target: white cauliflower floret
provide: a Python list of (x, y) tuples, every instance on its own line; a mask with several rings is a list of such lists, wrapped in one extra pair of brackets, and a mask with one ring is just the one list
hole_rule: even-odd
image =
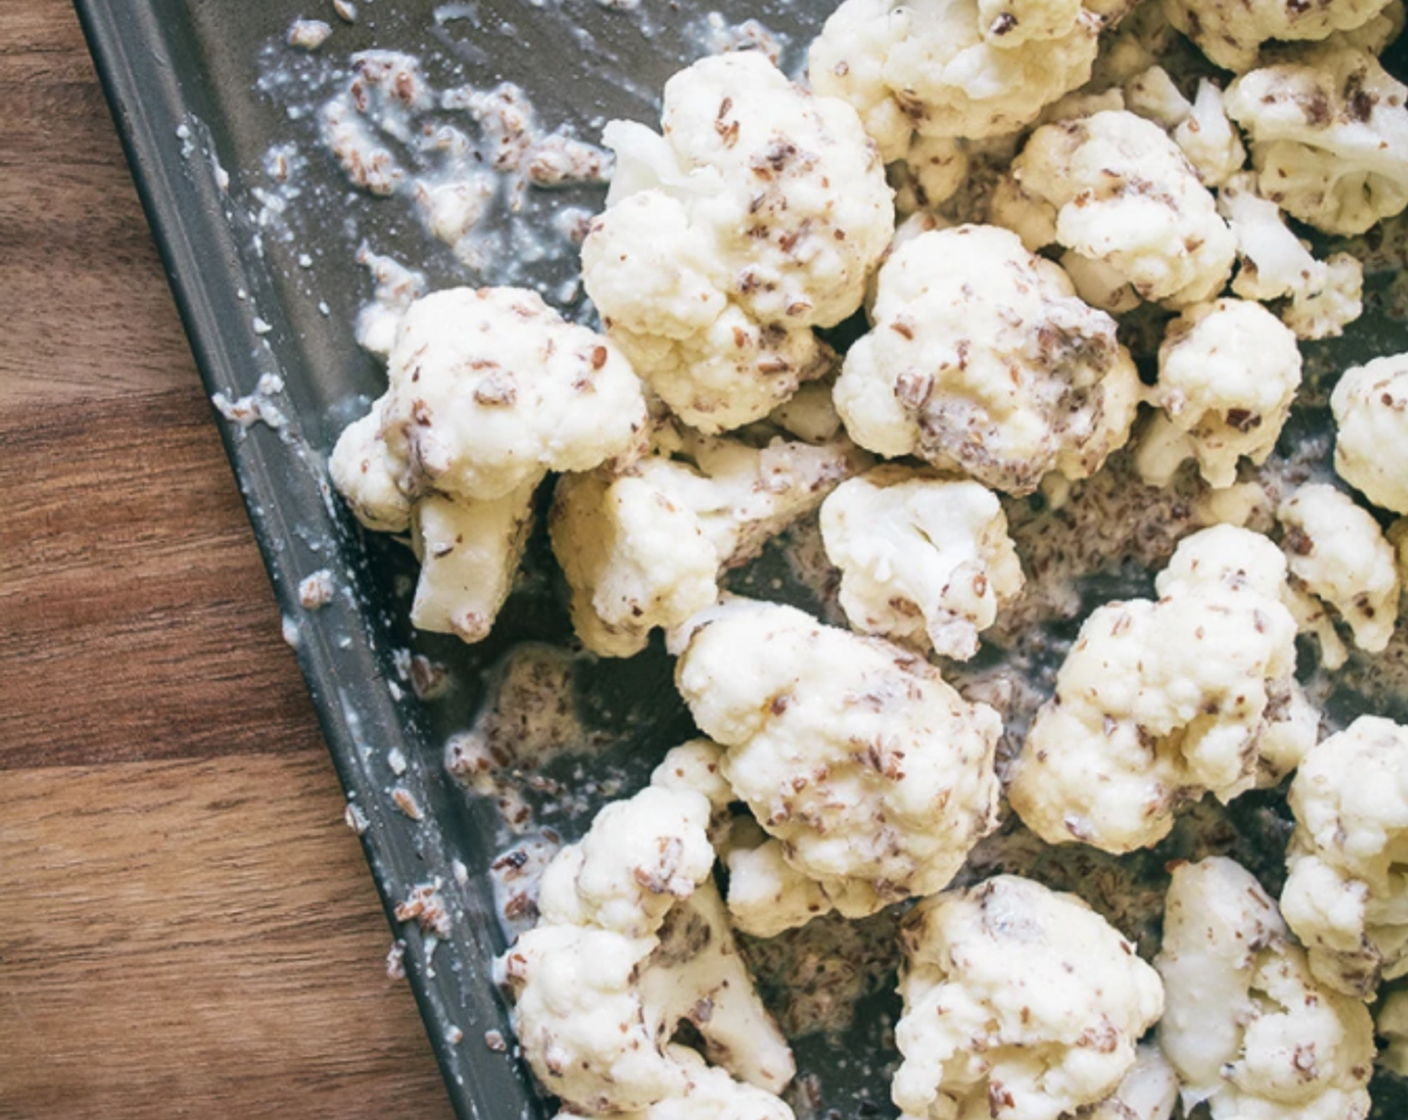
[(641, 386), (627, 362), (608, 341), (588, 329), (565, 321), (534, 292), (509, 288), (455, 288), (417, 300), (401, 320), (388, 363), (388, 391), (379, 404), (381, 433), (393, 461), (404, 464), (403, 490), (413, 494), (432, 489), (450, 496), (481, 500), (499, 498), (553, 471), (583, 471), (635, 449), (645, 428), (646, 412)]
[(733, 798), (732, 791), (721, 771), (723, 749), (717, 744), (705, 738), (696, 738), (679, 745), (668, 751), (651, 775), (651, 785), (673, 790), (686, 790), (702, 793), (710, 803), (712, 813), (711, 820), (716, 823)]
[(1082, 1113), (1082, 1120), (1169, 1120), (1179, 1099), (1179, 1086), (1177, 1074), (1157, 1044), (1147, 1043), (1137, 1047), (1135, 1062), (1113, 1093), (1087, 1113)]
[[(722, 1070), (708, 1065), (699, 1054), (682, 1045), (672, 1044), (666, 1048), (666, 1054), (686, 1072), (687, 1087), (682, 1095), (668, 1097), (644, 1110), (613, 1114), (613, 1120), (794, 1120), (794, 1113), (788, 1105), (774, 1094), (734, 1079)], [(554, 1120), (593, 1120), (575, 1113), (561, 1110)]]
[(531, 504), (536, 483), (531, 480), (503, 497), (478, 502), (427, 495), (414, 503), (412, 521), (412, 545), (421, 566), (410, 614), (411, 623), (419, 630), (454, 634), (468, 643), (486, 638), (498, 613), (509, 594), (518, 571), (531, 522)]
[(1247, 132), (1260, 193), (1291, 215), (1329, 234), (1360, 234), (1381, 219), (1400, 213), (1408, 202), (1408, 89), (1389, 75), (1369, 51), (1343, 46), (1318, 49), (1298, 60), (1257, 69), (1238, 78), (1226, 92), (1227, 113)]
[(1158, 1031), (1159, 1044), (1180, 1075), (1185, 1109), (1206, 1100), (1214, 1120), (1363, 1120), (1371, 1102), (1367, 1089), (1374, 1056), (1372, 1025), (1367, 1008), (1320, 985), (1311, 974), (1304, 951), (1289, 937), (1274, 904), (1251, 874), (1231, 859), (1216, 857), (1174, 867), (1165, 909), (1162, 948), (1155, 962), (1165, 984), (1166, 1006)]
[(860, 307), (869, 275), (887, 246), (895, 217), (882, 163), (849, 104), (793, 86), (761, 53), (749, 51), (706, 58), (672, 77), (665, 87), (661, 136), (632, 121), (609, 123), (603, 139), (617, 152), (618, 168), (605, 212), (595, 219), (582, 250), (583, 282), (611, 335), (660, 397), (687, 423), (713, 434), (762, 418), (806, 380), (827, 371), (832, 356), (811, 329), (836, 324)]
[(668, 1024), (655, 1035), (662, 1042), (672, 1035), (679, 1020), (688, 1020), (702, 1037), (706, 1057), (742, 1081), (774, 1095), (784, 1090), (796, 1071), (792, 1052), (770, 1013), (764, 1008), (733, 936), (725, 907), (712, 880), (706, 880), (691, 898), (669, 912), (658, 934), (659, 945), (641, 968), (639, 983), (645, 1007), (666, 1009), (660, 1021)]
[(1287, 553), (1290, 572), (1310, 594), (1329, 604), (1350, 626), (1356, 646), (1368, 652), (1382, 652), (1392, 636), (1398, 612), (1400, 589), (1395, 552), (1375, 519), (1339, 489), (1327, 484), (1308, 484), (1297, 489), (1278, 509), (1277, 518), (1285, 530), (1283, 549)]
[(822, 95), (843, 98), (854, 106), (888, 162), (903, 158), (913, 131), (924, 137), (977, 139), (1014, 132), (1035, 119), (1044, 106), (1084, 83), (1090, 76), (1103, 19), (1076, 0), (927, 0), (903, 5), (897, 0), (847, 0), (831, 16), (810, 49), (808, 74), (813, 88)]
[(1045, 473), (1055, 470), (1072, 479), (1090, 476), (1127, 440), (1140, 389), (1132, 359), (1116, 338), (1114, 320), (1080, 301), (1061, 268), (1028, 252), (1011, 232), (990, 226), (968, 225), (921, 234), (897, 248), (881, 269), (870, 332), (851, 347), (833, 395), (849, 434), (859, 445), (887, 456), (918, 455), (941, 469), (959, 469), (993, 488), (1021, 496), (1033, 492)]
[(544, 924), (590, 926), (612, 930), (630, 938), (648, 937), (658, 929), (667, 911), (678, 901), (690, 897), (711, 871), (715, 856), (706, 832), (712, 806), (703, 794), (651, 785), (627, 800), (609, 803), (597, 815), (583, 840), (560, 850), (542, 876), (538, 905)]
[(767, 938), (806, 924), (813, 918), (831, 911), (833, 907), (823, 887), (805, 873), (788, 863), (783, 842), (763, 835), (762, 841), (755, 846), (732, 843), (726, 857), (729, 876), (727, 907), (735, 927), (754, 936)]
[(1172, 25), (1192, 39), (1210, 60), (1222, 68), (1239, 73), (1249, 70), (1256, 64), (1262, 44), (1268, 41), (1311, 41), (1324, 39), (1336, 32), (1355, 29), (1373, 19), (1387, 4), (1389, 0), (1337, 0), (1325, 3), (1288, 3), (1283, 0), (1243, 0), (1232, 5), (1215, 0), (1162, 0), (1163, 10)]
[(992, 624), (1000, 607), (1015, 598), (1024, 583), (1019, 557), (1007, 532), (1006, 518), (997, 496), (977, 482), (946, 480), (895, 465), (886, 465), (842, 484), (822, 504), (821, 529), (827, 556), (842, 572), (839, 600), (853, 628), (932, 648), (941, 655), (965, 660), (977, 653), (979, 632)]
[(968, 152), (962, 142), (951, 138), (915, 136), (907, 148), (902, 159), (891, 163), (888, 169), (889, 180), (896, 191), (895, 205), (898, 214), (907, 215), (919, 211), (932, 210), (959, 192), (970, 174), (970, 160)]
[(808, 443), (821, 444), (833, 441), (842, 433), (843, 426), (832, 399), (832, 384), (823, 381), (810, 383), (801, 387), (795, 395), (770, 413), (767, 422), (784, 432)]
[(1054, 241), (1077, 255), (1101, 262), (1121, 273), (1141, 298), (1175, 308), (1215, 297), (1227, 281), (1235, 255), (1235, 236), (1218, 215), (1215, 202), (1176, 143), (1157, 125), (1129, 111), (1104, 111), (1085, 118), (1044, 125), (1032, 134), (993, 199), (993, 220), (1020, 233), (1028, 248), (1035, 251)]
[(1237, 237), (1240, 266), (1231, 288), (1241, 298), (1264, 301), (1288, 298), (1288, 302), (1280, 312), (1281, 319), (1303, 340), (1340, 336), (1347, 324), (1357, 319), (1362, 311), (1363, 265), (1349, 253), (1336, 253), (1321, 261), (1315, 259), (1306, 246), (1285, 224), (1279, 206), (1257, 194), (1255, 173), (1243, 172), (1231, 177), (1218, 192), (1218, 207)]
[(1058, 674), (1055, 697), (1038, 711), (1010, 775), (1009, 800), (1024, 823), (1050, 844), (1080, 840), (1114, 854), (1152, 845), (1169, 832), (1176, 808), (1209, 792), (1225, 803), (1261, 780), (1273, 783), (1313, 743), (1317, 721), (1305, 718), (1305, 700), (1294, 682), (1296, 623), (1281, 601), (1286, 571), (1284, 555), (1268, 539), (1248, 530), (1222, 524), (1185, 537), (1155, 583), (1160, 599), (1108, 603), (1090, 614)]
[(518, 571), (535, 486), (549, 470), (587, 470), (615, 456), (629, 456), (643, 440), (647, 412), (641, 386), (626, 362), (605, 339), (584, 328), (565, 322), (535, 293), (518, 289), (456, 288), (415, 300), (398, 322), (389, 361), (387, 391), (367, 415), (345, 428), (329, 459), (330, 478), (362, 523), (377, 531), (412, 532), (412, 545), (423, 566), (411, 616), (420, 629), (454, 633), (469, 643), (486, 637)]
[(404, 473), (404, 465), (390, 455), (380, 434), (381, 422), (379, 406), (374, 406), (370, 412), (344, 428), (327, 463), (332, 484), (349, 504), (358, 520), (370, 530), (385, 532), (403, 532), (410, 527), (412, 499), (401, 487), (398, 480)]
[(1359, 490), (1375, 505), (1400, 514), (1408, 514), (1408, 353), (1382, 357), (1344, 371), (1332, 394), (1331, 405), (1336, 424), (1335, 469), (1344, 480)]
[(558, 483), (550, 519), (553, 547), (572, 592), (571, 607), (575, 631), (587, 647), (604, 656), (631, 656), (644, 648), (653, 627), (672, 628), (717, 599), (720, 572), (752, 558), (767, 540), (819, 504), (830, 488), (864, 467), (866, 460), (844, 437), (819, 446), (776, 438), (759, 448), (738, 439), (703, 437), (685, 432), (675, 456), (657, 455), (640, 460), (619, 474), (604, 470), (585, 475), (564, 476)]
[(1315, 746), (1303, 760), (1289, 791), (1289, 803), (1297, 822), (1287, 854), (1288, 878), (1280, 902), (1285, 920), (1308, 949), (1312, 971), (1322, 983), (1355, 998), (1371, 999), (1381, 979), (1392, 979), (1408, 973), (1408, 877), (1403, 870), (1408, 852), (1408, 729), (1380, 717), (1365, 716)]
[[(667, 1055), (687, 1073), (687, 1087), (683, 1095), (668, 1097), (642, 1111), (613, 1114), (613, 1120), (794, 1120), (794, 1113), (784, 1101), (769, 1092), (735, 1080), (722, 1070), (710, 1066), (695, 1052), (684, 1046), (673, 1044), (666, 1048)], [(566, 1111), (557, 1113), (555, 1120), (592, 1120)]]
[(947, 885), (975, 842), (995, 826), (998, 788), (993, 759), (1001, 721), (987, 705), (966, 703), (929, 663), (889, 643), (822, 625), (798, 609), (737, 599), (691, 620), (675, 679), (700, 729), (726, 748), (723, 774), (765, 830), (784, 844), (786, 861), (822, 885), (833, 905), (848, 917), (864, 916), (903, 898), (931, 893)]
[(1235, 298), (1193, 305), (1169, 325), (1159, 351), (1159, 378), (1148, 399), (1162, 410), (1143, 437), (1136, 462), (1142, 478), (1151, 485), (1167, 485), (1183, 460), (1196, 457), (1203, 478), (1212, 488), (1227, 488), (1236, 482), (1238, 461), (1243, 457), (1260, 466), (1274, 449), (1301, 381), (1302, 360), (1294, 333), (1262, 305)]
[(1084, 257), (1072, 251), (1066, 251), (1059, 257), (1059, 263), (1070, 278), (1079, 297), (1092, 306), (1113, 315), (1121, 314), (1140, 306), (1141, 300), (1121, 271), (1105, 262)]
[(638, 988), (638, 968), (654, 948), (653, 938), (632, 940), (612, 931), (573, 925), (542, 925), (525, 932), (499, 961), (498, 978), (514, 995), (512, 1024), (522, 1052), (537, 1078), (548, 1090), (585, 1114), (646, 1108), (665, 1097), (683, 1095), (688, 1083), (683, 1070), (665, 1054), (655, 1038), (655, 1023), (646, 1016)]
[(1055, 892), (1030, 880), (1002, 874), (966, 891), (950, 892), (922, 901), (906, 918), (901, 934), (906, 956), (899, 986), (905, 1007), (894, 1034), (904, 1060), (893, 1080), (892, 1097), (906, 1120), (948, 1120), (983, 1116), (1052, 1120), (1107, 1098), (1134, 1064), (1139, 1036), (1160, 1016), (1164, 993), (1157, 973), (1136, 955), (1133, 946), (1077, 896)]
[(705, 830), (711, 813), (708, 798), (696, 791), (650, 786), (629, 800), (606, 806), (581, 842), (561, 849), (544, 872), (539, 893), (540, 924), (521, 935), (496, 964), (497, 976), (514, 997), (513, 1026), (526, 1060), (543, 1085), (573, 1110), (590, 1114), (641, 1111), (692, 1091), (698, 1069), (693, 1056), (668, 1045), (681, 1021), (689, 1020), (703, 1038), (709, 1058), (770, 1095), (782, 1091), (795, 1069), (789, 1048), (760, 1001), (735, 946), (723, 906), (710, 878), (714, 856)]
[(1173, 139), (1206, 186), (1218, 186), (1243, 167), (1247, 154), (1237, 131), (1228, 118), (1221, 89), (1207, 79), (1200, 79), (1194, 101), (1187, 101), (1163, 67), (1154, 66), (1129, 80), (1124, 89), (1124, 107), (1159, 124)]

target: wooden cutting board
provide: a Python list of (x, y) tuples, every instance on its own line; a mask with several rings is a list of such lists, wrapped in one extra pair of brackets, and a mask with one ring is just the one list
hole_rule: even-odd
[(62, 0), (4, 0), (0, 23), (0, 947), (0, 1117), (264, 1117), (447, 1117), (452, 1114), (408, 987), (384, 971), (391, 936), (355, 837), (343, 824), (340, 791), (292, 653), (281, 641), (279, 616), (74, 13)]

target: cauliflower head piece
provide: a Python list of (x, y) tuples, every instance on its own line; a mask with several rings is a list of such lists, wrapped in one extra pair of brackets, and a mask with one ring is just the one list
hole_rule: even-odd
[(1243, 457), (1260, 466), (1275, 447), (1301, 381), (1302, 361), (1294, 332), (1258, 303), (1228, 298), (1190, 306), (1168, 326), (1158, 354), (1159, 374), (1149, 400), (1161, 410), (1142, 438), (1137, 459), (1138, 472), (1150, 485), (1168, 485), (1181, 462), (1196, 457), (1203, 479), (1214, 489), (1224, 489), (1236, 483), (1238, 461)]
[(1229, 858), (1213, 857), (1175, 867), (1167, 895), (1162, 948), (1154, 963), (1164, 980), (1166, 1007), (1158, 1028), (1158, 1043), (1179, 1074), (1186, 1109), (1206, 1100), (1214, 1120), (1362, 1120), (1369, 1112), (1368, 1083), (1374, 1060), (1373, 1026), (1365, 1005), (1327, 988), (1312, 975), (1304, 950), (1290, 938), (1273, 902), (1251, 873)]
[(1111, 1095), (1083, 1115), (1088, 1120), (1169, 1120), (1179, 1099), (1178, 1075), (1156, 1043), (1144, 1043), (1137, 1047), (1134, 1063)]
[(1397, 617), (1401, 589), (1394, 550), (1375, 519), (1343, 492), (1328, 484), (1312, 483), (1299, 488), (1277, 508), (1277, 518), (1284, 530), (1283, 548), (1287, 555), (1290, 574), (1307, 592), (1331, 606), (1350, 627), (1356, 646), (1369, 652), (1382, 652), (1390, 642)]
[(412, 508), (412, 547), (421, 565), (410, 613), (411, 623), (420, 630), (453, 634), (469, 644), (487, 637), (519, 570), (532, 518), (532, 499), (537, 484), (530, 480), (501, 498), (482, 501), (454, 499), (432, 494), (419, 498)]
[(1213, 63), (1227, 70), (1242, 74), (1255, 66), (1262, 44), (1271, 41), (1319, 41), (1336, 32), (1356, 29), (1374, 19), (1388, 4), (1388, 0), (1345, 0), (1324, 4), (1288, 4), (1278, 0), (1248, 0), (1244, 3), (1225, 4), (1212, 0), (1162, 0), (1163, 11), (1171, 24), (1195, 43)]
[[(612, 1114), (614, 1120), (794, 1120), (793, 1110), (776, 1095), (730, 1077), (725, 1071), (711, 1066), (696, 1052), (680, 1044), (666, 1047), (667, 1055), (684, 1069), (687, 1077), (687, 1088), (682, 1095), (668, 1097), (644, 1110)], [(591, 1120), (591, 1117), (560, 1111), (554, 1120)]]
[(618, 167), (605, 212), (594, 219), (582, 249), (582, 278), (608, 333), (662, 400), (687, 423), (712, 435), (759, 419), (831, 365), (832, 354), (811, 330), (840, 322), (862, 305), (867, 281), (893, 234), (894, 207), (881, 160), (849, 104), (792, 85), (760, 52), (746, 51), (705, 58), (671, 78), (665, 88), (661, 135), (635, 122), (611, 121), (603, 138), (617, 153)]
[(1247, 132), (1260, 193), (1294, 217), (1328, 234), (1360, 234), (1380, 220), (1401, 212), (1408, 202), (1408, 88), (1391, 77), (1370, 51), (1357, 47), (1337, 44), (1309, 51), (1301, 59), (1252, 70), (1234, 81), (1225, 95), (1228, 114)]
[(1288, 798), (1296, 822), (1287, 855), (1288, 877), (1280, 900), (1286, 922), (1307, 947), (1311, 969), (1321, 984), (1359, 999), (1371, 999), (1380, 981), (1408, 974), (1408, 919), (1404, 918), (1408, 879), (1402, 870), (1408, 850), (1408, 729), (1382, 717), (1364, 716), (1310, 749), (1293, 780)]
[(1155, 65), (1129, 78), (1122, 88), (1123, 104), (1114, 108), (1125, 108), (1157, 123), (1170, 135), (1206, 186), (1219, 186), (1242, 168), (1246, 160), (1246, 151), (1236, 128), (1227, 116), (1221, 87), (1206, 78), (1199, 80), (1193, 101), (1188, 101), (1163, 67)]
[(496, 963), (496, 976), (513, 997), (512, 1023), (524, 1056), (543, 1086), (582, 1116), (644, 1111), (695, 1092), (703, 1060), (694, 1052), (670, 1044), (679, 1024), (688, 1021), (697, 1029), (711, 1061), (765, 1094), (776, 1096), (795, 1072), (791, 1052), (760, 1000), (735, 945), (724, 907), (711, 878), (714, 855), (707, 832), (711, 809), (708, 797), (692, 789), (654, 785), (601, 811), (583, 840), (560, 850), (544, 871), (539, 896), (540, 923), (523, 934)]
[(922, 233), (899, 246), (881, 268), (870, 331), (851, 347), (833, 392), (836, 406), (852, 439), (865, 448), (887, 456), (918, 455), (940, 469), (963, 471), (989, 487), (1017, 495), (1030, 494), (1049, 470), (1075, 479), (1090, 476), (1128, 437), (1141, 389), (1131, 356), (1116, 338), (1114, 319), (1080, 301), (1062, 268), (1027, 251), (1013, 233), (991, 226), (967, 225)]
[(389, 358), (388, 389), (367, 414), (344, 429), (329, 458), (329, 476), (358, 519), (371, 530), (409, 533), (421, 570), (411, 614), (412, 623), (422, 630), (453, 633), (468, 643), (486, 638), (519, 570), (535, 488), (549, 470), (587, 470), (611, 458), (636, 455), (644, 438), (646, 408), (641, 386), (625, 359), (600, 335), (560, 319), (536, 293), (515, 289), (457, 288), (414, 300), (400, 319)]
[(925, 0), (903, 4), (896, 0), (846, 0), (831, 16), (810, 49), (808, 73), (813, 89), (822, 95), (844, 99), (854, 106), (888, 163), (903, 158), (912, 136), (979, 139), (1015, 132), (1035, 119), (1044, 107), (1089, 79), (1104, 18), (1077, 0)]
[(683, 431), (673, 448), (637, 461), (618, 473), (604, 468), (590, 474), (564, 476), (557, 484), (549, 524), (553, 547), (570, 588), (574, 629), (587, 647), (602, 656), (631, 656), (644, 648), (652, 628), (672, 629), (717, 599), (720, 572), (752, 558), (767, 540), (819, 504), (831, 488), (864, 467), (869, 459), (843, 437), (818, 445), (775, 437), (760, 446), (739, 438), (709, 437)]
[(726, 749), (721, 771), (767, 833), (781, 842), (787, 863), (821, 885), (832, 905), (847, 917), (862, 917), (898, 900), (939, 890), (949, 882), (975, 842), (995, 826), (998, 792), (993, 756), (1001, 728), (999, 716), (984, 704), (967, 704), (928, 662), (887, 642), (823, 625), (792, 607), (734, 599), (689, 621), (675, 680), (700, 729)]
[(1216, 203), (1177, 144), (1158, 125), (1127, 110), (1105, 110), (1083, 118), (1046, 124), (1032, 134), (994, 195), (992, 212), (995, 223), (1017, 231), (1032, 252), (1056, 242), (1075, 256), (1098, 262), (1123, 277), (1140, 297), (1175, 309), (1217, 296), (1230, 274), (1236, 251), (1236, 238), (1217, 212)]
[(400, 321), (388, 363), (388, 391), (378, 404), (381, 436), (391, 461), (401, 466), (401, 490), (412, 495), (429, 491), (472, 500), (498, 499), (552, 471), (582, 471), (639, 449), (647, 422), (642, 386), (624, 357), (606, 338), (561, 318), (536, 292), (510, 288), (457, 288), (434, 293), (414, 302)]
[(1137, 1040), (1159, 1016), (1165, 999), (1158, 973), (1137, 956), (1131, 944), (1076, 896), (1057, 892), (1018, 876), (1000, 875), (967, 890), (947, 892), (920, 902), (905, 919), (901, 934), (905, 957), (899, 987), (905, 1005), (894, 1035), (903, 1059), (892, 1084), (892, 1097), (906, 1120), (939, 1120), (983, 1116), (1052, 1120), (1109, 1097), (1135, 1064)]
[(1331, 405), (1336, 425), (1335, 468), (1340, 477), (1360, 491), (1375, 505), (1399, 514), (1408, 514), (1408, 353), (1381, 357), (1346, 370), (1332, 392)]
[(828, 558), (841, 570), (840, 603), (854, 629), (933, 649), (941, 655), (965, 660), (977, 653), (979, 633), (993, 623), (999, 608), (1016, 597), (1024, 583), (1018, 552), (1007, 533), (1006, 517), (995, 494), (977, 482), (947, 480), (896, 465), (885, 465), (841, 484), (822, 504), (821, 531)]
[(1336, 253), (1319, 261), (1286, 225), (1279, 206), (1257, 194), (1255, 172), (1239, 172), (1224, 183), (1218, 193), (1218, 208), (1236, 235), (1240, 265), (1231, 286), (1233, 293), (1244, 299), (1263, 301), (1285, 300), (1278, 314), (1300, 339), (1336, 337), (1362, 313), (1363, 265), (1349, 253)]
[(1184, 538), (1156, 582), (1159, 599), (1107, 603), (1089, 615), (1057, 676), (1055, 696), (1038, 710), (1011, 771), (1008, 798), (1023, 822), (1050, 844), (1079, 840), (1115, 854), (1150, 846), (1169, 833), (1177, 806), (1211, 792), (1224, 803), (1261, 781), (1275, 782), (1313, 743), (1318, 723), (1294, 680), (1296, 622), (1281, 601), (1287, 565), (1281, 551), (1260, 533), (1221, 524)]

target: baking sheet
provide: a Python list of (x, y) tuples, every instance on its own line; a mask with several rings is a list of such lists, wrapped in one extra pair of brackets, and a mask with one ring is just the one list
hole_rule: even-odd
[[(383, 536), (363, 533), (327, 488), (323, 461), (337, 435), (385, 386), (381, 366), (355, 343), (352, 323), (373, 285), (356, 258), (362, 244), (421, 269), (430, 289), (469, 282), (537, 283), (571, 315), (589, 313), (579, 293), (563, 290), (574, 272), (572, 259), (510, 251), (476, 274), (422, 230), (403, 203), (353, 191), (316, 139), (315, 106), (337, 89), (353, 52), (373, 47), (410, 51), (436, 88), (514, 81), (527, 89), (545, 127), (571, 123), (587, 139), (611, 116), (655, 119), (660, 85), (683, 62), (698, 56), (709, 10), (729, 25), (753, 16), (782, 35), (784, 67), (795, 69), (830, 3), (650, 5), (636, 12), (611, 11), (594, 0), (434, 2), (362, 0), (355, 23), (339, 21), (329, 1), (299, 11), (278, 0), (228, 6), (185, 0), (77, 1), (208, 392), (277, 408), (287, 423), (220, 424), (281, 607), (364, 845), (455, 1108), (462, 1117), (551, 1116), (512, 1052), (489, 1044), (510, 1034), (505, 1006), (490, 978), (490, 961), (504, 945), (490, 867), (508, 843), (493, 803), (472, 797), (446, 776), (441, 756), (448, 737), (467, 729), (493, 690), (496, 668), (515, 649), (567, 651), (544, 658), (571, 699), (585, 752), (545, 766), (526, 793), (539, 821), (571, 839), (609, 792), (638, 784), (663, 751), (688, 735), (692, 725), (671, 684), (671, 665), (658, 644), (626, 663), (574, 655), (560, 586), (539, 533), (522, 579), (489, 640), (476, 646), (410, 631), (406, 618), (415, 567), (407, 549)], [(853, 1029), (841, 1039), (810, 1035), (797, 1046), (800, 1067), (816, 1072), (797, 1100), (818, 1114), (889, 1115), (888, 1070), (867, 1064), (898, 1009), (892, 994), (868, 997)], [(427, 886), (435, 889), (453, 917), (443, 938), (395, 916), (396, 908)], [(529, 229), (565, 205), (600, 206), (600, 188), (531, 197), (517, 225)], [(807, 592), (772, 553), (745, 580), (808, 606)], [(297, 56), (284, 41), (297, 16), (324, 18), (335, 32), (320, 53)], [(423, 702), (406, 667), (412, 654), (446, 668), (447, 694)], [(328, 607), (312, 613), (299, 603), (299, 582), (326, 569), (337, 591)], [(296, 197), (272, 180), (269, 153), (286, 148), (297, 155)], [(1395, 1115), (1401, 1096), (1376, 1082), (1376, 1115)], [(1345, 351), (1333, 344), (1315, 351), (1319, 370), (1337, 368)], [(1377, 318), (1375, 352), (1403, 327)], [(390, 796), (400, 787), (422, 817), (412, 820)], [(1408, 708), (1398, 696), (1389, 714), (1403, 718)]]

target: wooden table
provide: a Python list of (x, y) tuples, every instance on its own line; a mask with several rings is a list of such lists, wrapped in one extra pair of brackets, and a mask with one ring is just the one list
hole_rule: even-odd
[(4, 0), (0, 24), (0, 636), (0, 1117), (339, 1117), (452, 1115), (408, 987), (384, 972), (390, 937), (357, 841), (342, 822), (342, 797), (293, 656), (281, 639), (279, 616), (74, 13), (63, 0)]

